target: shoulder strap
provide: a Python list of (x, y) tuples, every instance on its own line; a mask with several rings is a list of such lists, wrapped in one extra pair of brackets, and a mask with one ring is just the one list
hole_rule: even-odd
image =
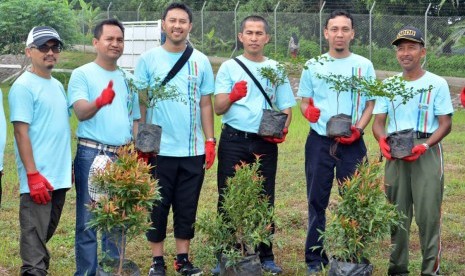
[(234, 59), (244, 70), (254, 82), (255, 84), (259, 89), (265, 98), (270, 107), (273, 108), (273, 106), (270, 99), (266, 93), (265, 92), (261, 84), (260, 83), (254, 76), (246, 66), (246, 65), (237, 58), (235, 57)]
[(181, 57), (178, 60), (173, 67), (169, 72), (162, 82), (161, 85), (162, 86), (166, 85), (180, 70), (184, 65), (190, 57), (193, 52), (193, 48), (189, 45), (187, 45), (187, 46)]

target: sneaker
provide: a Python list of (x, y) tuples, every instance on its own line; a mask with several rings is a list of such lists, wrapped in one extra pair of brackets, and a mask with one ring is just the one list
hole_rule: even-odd
[(212, 269), (211, 270), (211, 274), (215, 276), (218, 276), (220, 273), (220, 265), (218, 262), (215, 267)]
[(262, 270), (266, 272), (270, 273), (273, 275), (277, 275), (282, 273), (283, 272), (281, 268), (275, 264), (276, 263), (272, 260), (267, 260), (262, 262)]
[(321, 268), (320, 266), (314, 266), (310, 265), (309, 267), (308, 265), (307, 274), (308, 276), (313, 275), (315, 275), (323, 270)]
[(152, 263), (151, 267), (150, 268), (148, 276), (165, 276), (166, 274), (166, 266), (162, 264), (156, 263)]
[(196, 276), (203, 275), (203, 271), (201, 269), (194, 266), (193, 265), (189, 260), (185, 260), (181, 262), (178, 262), (176, 259), (174, 262), (174, 268), (179, 274), (187, 276)]

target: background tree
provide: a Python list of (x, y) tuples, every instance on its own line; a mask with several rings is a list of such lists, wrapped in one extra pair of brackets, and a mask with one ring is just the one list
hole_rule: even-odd
[(46, 25), (55, 28), (67, 45), (72, 44), (77, 35), (76, 18), (74, 13), (63, 0), (2, 0), (0, 3), (0, 31), (1, 35), (0, 44), (0, 54), (18, 54), (23, 52), (28, 33), (32, 27), (37, 26)]

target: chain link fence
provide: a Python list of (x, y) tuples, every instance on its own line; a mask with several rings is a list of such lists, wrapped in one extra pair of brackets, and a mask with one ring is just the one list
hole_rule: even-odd
[[(351, 45), (351, 51), (371, 59), (376, 68), (388, 68), (397, 64), (391, 44), (400, 28), (406, 25), (412, 25), (423, 31), (426, 36), (426, 42), (428, 50), (428, 57), (447, 57), (461, 55), (465, 52), (465, 45), (455, 42), (458, 38), (462, 37), (465, 30), (465, 25), (460, 16), (456, 18), (435, 16), (428, 16), (386, 15), (374, 13), (368, 14), (353, 14), (355, 33), (355, 38)], [(259, 14), (269, 21), (272, 38), (265, 50), (267, 55), (275, 53), (282, 56), (288, 55), (288, 43), (293, 32), (298, 36), (300, 45), (299, 54), (305, 58), (310, 58), (327, 51), (327, 44), (323, 32), (326, 19), (330, 14), (326, 11), (319, 13), (297, 13), (275, 12)], [(195, 47), (210, 56), (228, 57), (236, 55), (241, 46), (237, 39), (241, 20), (251, 14), (242, 12), (228, 11), (193, 11), (193, 28), (189, 37)], [(99, 16), (105, 18), (117, 18), (122, 21), (151, 21), (161, 19), (162, 12), (106, 11)], [(83, 33), (87, 30), (85, 26), (81, 26)]]

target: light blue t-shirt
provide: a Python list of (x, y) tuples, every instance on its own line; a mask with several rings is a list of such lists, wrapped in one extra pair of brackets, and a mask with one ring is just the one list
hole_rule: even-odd
[[(404, 105), (399, 97), (394, 98), (394, 107), (398, 106), (395, 110), (395, 114), (397, 125), (397, 131), (413, 128), (416, 131), (428, 133), (432, 133), (437, 130), (439, 124), (437, 116), (442, 115), (452, 114), (454, 110), (451, 100), (449, 88), (445, 79), (427, 71), (422, 77), (414, 81), (407, 81), (406, 88), (410, 89), (412, 86), (414, 93), (421, 89), (428, 89), (430, 85), (434, 88), (422, 93), (418, 93)], [(387, 132), (391, 133), (396, 131), (396, 125), (393, 118), (393, 107), (389, 99), (382, 97), (377, 98), (373, 114), (380, 114), (387, 113), (388, 117), (388, 123)], [(402, 77), (402, 74), (397, 75)]]
[(87, 120), (79, 122), (76, 134), (78, 138), (83, 138), (93, 140), (106, 145), (120, 146), (126, 144), (131, 141), (133, 137), (132, 132), (133, 121), (140, 119), (140, 113), (139, 102), (137, 93), (129, 90), (129, 84), (126, 78), (132, 78), (131, 74), (121, 69), (110, 71), (105, 70), (94, 62), (90, 62), (74, 70), (71, 76), (68, 86), (68, 99), (70, 107), (78, 100), (84, 100), (92, 102), (101, 95), (102, 91), (107, 87), (110, 80), (113, 80), (113, 89), (115, 92), (115, 96), (111, 104), (104, 106), (91, 118)]
[[(69, 122), (69, 113), (67, 101), (64, 89), (61, 83), (54, 78), (46, 79), (38, 76), (30, 72), (26, 71), (15, 81), (10, 90), (9, 95), (10, 122), (21, 122), (29, 124), (29, 137), (31, 142), (33, 155), (37, 170), (51, 183), (55, 190), (65, 188), (71, 188), (71, 132)], [(16, 165), (17, 164), (20, 183), (20, 193), (29, 193), (26, 171), (19, 155), (17, 144), (15, 140)]]
[(355, 76), (363, 77), (367, 79), (371, 79), (376, 77), (373, 64), (367, 59), (352, 52), (348, 57), (339, 59), (332, 58), (328, 53), (321, 55), (328, 60), (319, 63), (312, 59), (307, 62), (308, 68), (303, 70), (300, 81), (299, 88), (297, 95), (306, 98), (313, 98), (315, 106), (321, 111), (319, 120), (315, 123), (310, 123), (311, 128), (321, 135), (326, 136), (326, 125), (330, 117), (342, 113), (352, 117), (352, 124), (355, 125), (361, 117), (365, 108), (365, 104), (368, 98), (363, 95), (363, 91), (353, 91), (353, 93), (346, 91), (341, 92), (338, 101), (337, 92), (332, 89), (332, 85), (322, 79), (318, 78), (318, 74), (323, 75), (327, 75), (334, 74), (348, 77)]
[[(196, 156), (204, 154), (204, 142), (203, 131), (201, 123), (201, 114), (200, 101), (202, 96), (210, 95), (214, 90), (214, 78), (211, 65), (207, 57), (195, 48), (189, 59), (179, 72), (165, 85), (176, 87), (178, 94), (179, 92), (185, 101), (175, 100), (166, 100), (158, 102), (155, 108), (148, 110), (147, 121), (162, 127), (162, 135), (159, 155), (166, 156), (179, 157)], [(183, 53), (174, 53), (166, 51), (163, 47), (157, 47), (142, 54), (137, 64), (135, 71), (135, 75), (138, 80), (151, 86), (154, 86), (155, 80), (162, 81)]]
[(5, 115), (4, 113), (3, 100), (3, 96), (1, 88), (0, 90), (0, 171), (4, 170), (3, 169), (3, 165), (4, 153), (6, 142), (6, 132), (7, 132)]
[[(271, 109), (264, 96), (249, 76), (237, 62), (232, 59), (225, 62), (221, 65), (216, 77), (215, 90), (215, 95), (223, 93), (230, 93), (235, 83), (243, 80), (247, 81), (247, 95), (243, 98), (235, 102), (222, 117), (222, 122), (227, 124), (239, 130), (254, 133), (258, 132), (259, 127), (263, 113), (263, 109)], [(265, 67), (270, 67), (276, 69), (277, 62), (271, 59), (267, 59), (262, 62), (257, 62), (251, 61), (241, 55), (237, 58), (244, 63), (244, 64), (260, 83), (272, 102), (280, 111), (293, 106), (297, 103), (296, 102), (288, 79), (282, 84), (277, 87), (268, 80), (259, 74), (259, 69)]]

